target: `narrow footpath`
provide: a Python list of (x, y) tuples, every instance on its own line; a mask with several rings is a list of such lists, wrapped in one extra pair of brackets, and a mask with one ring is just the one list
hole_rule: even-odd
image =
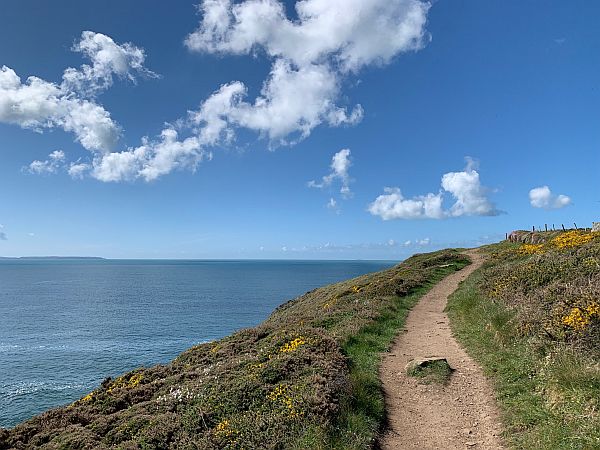
[[(450, 329), (448, 316), (444, 311), (449, 295), (457, 289), (458, 284), (484, 263), (483, 256), (472, 250), (467, 252), (473, 263), (460, 271), (449, 276), (436, 285), (410, 312), (404, 329), (397, 337), (390, 351), (383, 359), (380, 374), (384, 389), (389, 422), (389, 427), (381, 442), (382, 449), (479, 449), (492, 450), (504, 448), (499, 437), (501, 426), (493, 392), (481, 369), (468, 355), (455, 339)], [(410, 360), (429, 357), (444, 357), (455, 371), (446, 385), (434, 384), (420, 384), (418, 378), (407, 376), (405, 369)]]

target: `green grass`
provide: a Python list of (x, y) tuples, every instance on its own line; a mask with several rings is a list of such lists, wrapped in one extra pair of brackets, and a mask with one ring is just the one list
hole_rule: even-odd
[(464, 260), (435, 270), (430, 280), (423, 286), (413, 290), (409, 295), (395, 298), (393, 304), (388, 308), (372, 323), (361, 329), (359, 333), (348, 340), (343, 348), (350, 361), (351, 397), (347, 398), (342, 408), (335, 432), (331, 437), (327, 448), (360, 449), (370, 448), (376, 441), (378, 435), (385, 423), (385, 403), (379, 373), (382, 353), (388, 350), (394, 338), (403, 326), (410, 309), (437, 283), (448, 275), (468, 265), (468, 261)]
[(480, 287), (484, 281), (485, 271), (480, 269), (467, 279), (450, 298), (448, 308), (453, 330), (460, 341), (481, 365), (494, 384), (505, 427), (504, 439), (511, 448), (550, 450), (575, 449), (588, 450), (600, 448), (600, 420), (598, 416), (598, 400), (600, 396), (600, 372), (597, 362), (587, 357), (584, 352), (565, 343), (545, 341), (535, 336), (528, 336), (519, 331), (515, 308), (510, 309), (499, 302), (491, 301), (482, 294)]
[(422, 384), (440, 384), (444, 385), (448, 383), (453, 372), (453, 370), (445, 360), (436, 360), (438, 361), (433, 361), (424, 366), (414, 365), (407, 370), (407, 375), (419, 378)]

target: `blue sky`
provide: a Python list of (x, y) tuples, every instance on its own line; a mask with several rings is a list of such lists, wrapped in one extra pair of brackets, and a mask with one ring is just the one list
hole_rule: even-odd
[(513, 229), (560, 223), (588, 226), (599, 218), (600, 80), (600, 3), (585, 1), (422, 2), (415, 0), (351, 0), (359, 6), (349, 7), (348, 0), (262, 1), (159, 2), (107, 1), (100, 7), (74, 0), (56, 3), (22, 0), (3, 3), (0, 21), (0, 119), (0, 255), (88, 255), (123, 258), (221, 258), (400, 259), (409, 254), (454, 245), (467, 246), (497, 240)]

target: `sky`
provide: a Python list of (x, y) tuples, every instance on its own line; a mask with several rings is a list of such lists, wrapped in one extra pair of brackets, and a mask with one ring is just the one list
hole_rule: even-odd
[(402, 259), (414, 253), (452, 246), (473, 246), (501, 240), (508, 231), (555, 224), (587, 226), (599, 219), (600, 91), (600, 3), (587, 1), (540, 1), (300, 0), (204, 0), (168, 2), (159, 1), (107, 0), (103, 2), (8, 0), (0, 12), (0, 256), (71, 255), (116, 258)]

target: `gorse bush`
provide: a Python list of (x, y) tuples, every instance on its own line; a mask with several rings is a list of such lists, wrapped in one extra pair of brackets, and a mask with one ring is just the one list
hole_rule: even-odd
[(600, 234), (581, 231), (569, 231), (553, 236), (544, 243), (515, 245), (492, 252), (492, 265), (486, 269), (482, 286), (483, 292), (493, 299), (513, 308), (519, 330), (525, 335), (536, 335), (543, 339), (566, 342), (584, 347), (588, 351), (600, 356), (598, 345), (600, 341)]
[[(114, 380), (108, 379), (97, 389), (71, 405), (49, 411), (8, 430), (0, 430), (0, 449), (16, 448), (81, 449), (168, 449), (337, 448), (348, 446), (335, 441), (349, 435), (345, 442), (361, 442), (354, 448), (368, 448), (383, 417), (381, 412), (359, 411), (354, 415), (352, 409), (369, 409), (355, 402), (365, 387), (354, 367), (352, 341), (360, 342), (363, 330), (378, 330), (377, 326), (396, 306), (398, 299), (465, 265), (465, 257), (453, 250), (413, 256), (394, 268), (314, 290), (281, 306), (261, 325), (234, 334), (218, 341), (192, 347), (167, 365), (135, 370)], [(360, 414), (375, 417), (375, 421), (361, 420), (369, 425), (360, 430), (361, 438), (357, 439), (356, 419)], [(384, 401), (376, 383), (374, 391), (370, 391), (369, 400)], [(369, 367), (375, 376), (377, 367)]]
[(534, 241), (524, 240), (520, 243), (499, 243), (484, 248), (490, 255), (488, 262), (462, 285), (449, 301), (449, 313), (454, 332), (493, 380), (503, 415), (506, 442), (511, 448), (545, 450), (577, 450), (600, 449), (600, 249), (600, 234), (581, 231), (536, 233)]

